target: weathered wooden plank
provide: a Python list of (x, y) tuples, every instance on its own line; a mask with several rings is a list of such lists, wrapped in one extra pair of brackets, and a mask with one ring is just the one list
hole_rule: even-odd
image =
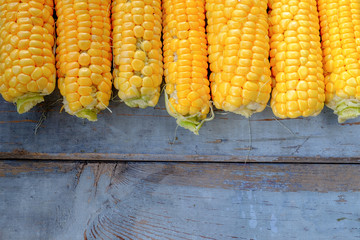
[(44, 162), (2, 161), (0, 165), (0, 215), (0, 239), (23, 239), (32, 240), (53, 239), (60, 240), (74, 239), (103, 240), (114, 239), (257, 239), (360, 239), (360, 204), (358, 200), (360, 196), (360, 165), (356, 164), (297, 164), (181, 163), (127, 163), (123, 162), (105, 163)]
[[(110, 106), (112, 113), (106, 111), (99, 115), (99, 121), (95, 123), (88, 122), (71, 116), (65, 113), (60, 113), (60, 103), (43, 105), (24, 115), (17, 115), (13, 105), (0, 100), (0, 159), (78, 159), (99, 160), (186, 161), (250, 162), (254, 161), (265, 162), (328, 162), (339, 163), (348, 162), (357, 163), (360, 159), (359, 137), (360, 133), (359, 122), (353, 121), (342, 125), (338, 124), (332, 112), (327, 109), (316, 118), (278, 120), (274, 118), (271, 109), (267, 109), (262, 113), (254, 115), (250, 121), (240, 116), (217, 111), (216, 119), (205, 124), (200, 132), (200, 136), (196, 136), (184, 129), (176, 127), (175, 120), (167, 115), (162, 98), (159, 104), (155, 109), (131, 109), (121, 103), (112, 102)], [(44, 119), (35, 136), (34, 131), (39, 119)]]

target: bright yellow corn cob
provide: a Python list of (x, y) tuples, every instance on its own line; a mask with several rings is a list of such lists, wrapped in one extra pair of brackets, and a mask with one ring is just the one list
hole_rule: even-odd
[(66, 111), (70, 114), (93, 121), (97, 121), (97, 113), (108, 106), (111, 94), (112, 81), (111, 66), (112, 55), (111, 52), (111, 41), (110, 34), (111, 30), (110, 15), (110, 0), (56, 0), (57, 28), (57, 65), (56, 63), (59, 81), (58, 85), (61, 93), (64, 97), (64, 106)]
[(167, 109), (170, 115), (176, 118), (179, 125), (192, 131), (197, 134), (204, 121), (212, 119), (205, 119), (210, 110), (210, 95), (209, 82), (207, 78), (207, 44), (205, 30), (205, 4), (203, 0), (163, 0), (163, 19), (164, 59), (164, 72), (166, 84), (166, 92), (165, 96)]
[(114, 66), (114, 87), (119, 90), (118, 95), (128, 106), (144, 108), (149, 106), (153, 107), (157, 104), (160, 94), (160, 86), (162, 82), (163, 70), (161, 32), (162, 27), (161, 22), (161, 0), (113, 0), (112, 11)]
[(277, 117), (284, 118), (295, 118), (301, 116), (314, 116), (320, 113), (323, 108), (325, 99), (324, 88), (324, 79), (322, 65), (322, 56), (319, 32), (319, 23), (316, 0), (291, 0), (287, 1), (279, 0), (270, 0), (270, 42), (271, 52), (270, 52), (272, 72), (276, 82), (272, 93), (271, 106), (274, 113)]
[(318, 7), (320, 20), (322, 43), (324, 62), (326, 93), (326, 103), (338, 116), (338, 121), (343, 122), (349, 119), (354, 118), (360, 115), (360, 0), (318, 0)]
[(268, 16), (267, 11), (268, 0), (252, 0), (242, 1), (234, 0), (230, 1), (226, 0), (208, 0), (206, 4), (207, 16), (207, 27), (209, 46), (209, 59), (211, 74), (210, 76), (212, 97), (214, 104), (217, 108), (243, 115), (247, 117), (251, 116), (255, 112), (261, 112), (265, 107), (270, 97), (271, 87), (271, 74), (269, 60)]
[(50, 94), (54, 90), (56, 78), (55, 65), (55, 59), (53, 51), (54, 37), (53, 1), (49, 0), (32, 0), (28, 1), (12, 0), (0, 0), (0, 92), (6, 101), (17, 103), (17, 110), (20, 114), (26, 112), (38, 103), (44, 100), (43, 96)]

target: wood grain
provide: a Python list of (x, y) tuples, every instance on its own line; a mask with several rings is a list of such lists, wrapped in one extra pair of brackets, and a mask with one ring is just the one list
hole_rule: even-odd
[[(63, 112), (59, 113), (61, 105), (55, 102), (37, 107), (27, 114), (17, 115), (13, 105), (0, 100), (0, 159), (35, 159), (80, 160), (177, 161), (243, 162), (277, 162), (358, 163), (360, 159), (360, 129), (356, 120), (341, 125), (337, 123), (336, 116), (326, 108), (318, 117), (302, 119), (275, 119), (269, 107), (263, 112), (255, 115), (249, 120), (237, 115), (216, 111), (216, 118), (212, 121), (206, 123), (200, 131), (200, 136), (196, 136), (184, 129), (176, 127), (175, 120), (167, 115), (162, 97), (157, 107), (145, 109), (132, 109), (121, 103), (112, 102), (110, 106), (112, 113), (105, 111), (100, 114), (98, 122), (93, 123), (73, 117)], [(39, 119), (43, 121), (36, 134), (33, 133)]]
[(360, 205), (358, 200), (360, 196), (360, 164), (320, 164), (226, 163), (132, 163), (120, 162), (106, 163), (84, 162), (62, 162), (0, 161), (0, 198), (3, 202), (0, 206), (0, 212), (4, 217), (0, 219), (0, 239), (54, 240), (77, 239), (97, 240), (134, 239), (221, 239), (281, 239), (360, 239)]

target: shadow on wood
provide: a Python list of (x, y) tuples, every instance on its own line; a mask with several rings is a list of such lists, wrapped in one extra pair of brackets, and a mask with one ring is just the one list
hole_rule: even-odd
[[(95, 123), (76, 118), (65, 113), (59, 113), (61, 104), (57, 103), (50, 107), (41, 105), (25, 115), (17, 115), (13, 105), (0, 101), (0, 159), (16, 159), (99, 160), (144, 161), (180, 161), (233, 162), (281, 162), (356, 163), (360, 162), (359, 137), (360, 132), (355, 119), (343, 125), (338, 124), (335, 116), (329, 109), (325, 109), (320, 115), (314, 118), (284, 119), (276, 119), (268, 107), (264, 112), (253, 115), (249, 120), (234, 114), (225, 114), (219, 110), (214, 120), (206, 123), (200, 131), (200, 136), (196, 136), (187, 130), (179, 127), (175, 133), (176, 126), (175, 119), (169, 116), (164, 107), (164, 99), (161, 98), (157, 107), (144, 109), (134, 109), (113, 101), (110, 105), (112, 112), (104, 111), (99, 115), (99, 120)], [(34, 133), (38, 120), (43, 119), (44, 107), (46, 111), (46, 118), (39, 127), (36, 136)]]

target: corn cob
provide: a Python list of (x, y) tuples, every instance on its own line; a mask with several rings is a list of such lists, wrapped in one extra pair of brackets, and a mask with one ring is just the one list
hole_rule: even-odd
[(97, 0), (56, 0), (57, 28), (57, 64), (58, 84), (60, 91), (64, 98), (63, 101), (65, 110), (70, 114), (82, 118), (86, 118), (91, 121), (96, 121), (98, 112), (108, 107), (111, 94), (112, 81), (111, 66), (112, 55), (111, 52), (111, 42), (110, 33), (111, 29), (110, 16), (110, 0), (99, 1)]
[(197, 134), (204, 121), (211, 120), (206, 118), (210, 108), (210, 94), (209, 82), (207, 78), (207, 44), (205, 32), (205, 4), (203, 0), (163, 0), (163, 10), (164, 68), (164, 72), (166, 84), (166, 91), (165, 95), (166, 103), (166, 108), (170, 115), (177, 119), (177, 124)]
[(56, 76), (55, 67), (55, 59), (53, 51), (54, 37), (53, 1), (49, 0), (32, 0), (28, 1), (12, 0), (0, 0), (0, 92), (4, 99), (7, 101), (16, 103), (18, 113), (25, 113), (38, 103), (44, 101), (43, 96), (52, 93), (55, 87)]
[(273, 88), (271, 103), (272, 110), (277, 117), (284, 118), (295, 118), (301, 116), (305, 117), (318, 115), (323, 108), (325, 99), (324, 88), (324, 79), (322, 65), (322, 56), (319, 32), (319, 23), (316, 0), (292, 0), (288, 1), (276, 0), (269, 0), (270, 16), (270, 63), (276, 84)]
[(251, 116), (255, 112), (261, 112), (265, 107), (270, 97), (271, 87), (271, 74), (269, 60), (269, 48), (267, 4), (268, 0), (229, 1), (221, 0), (208, 0), (206, 4), (207, 16), (207, 27), (209, 46), (209, 60), (211, 73), (210, 76), (212, 99), (216, 108), (221, 109), (243, 115), (247, 117)]
[(112, 7), (112, 15), (114, 54), (114, 87), (119, 90), (118, 95), (128, 106), (144, 108), (149, 106), (153, 107), (157, 104), (160, 94), (160, 86), (162, 82), (163, 68), (162, 58), (161, 25), (161, 0), (114, 0)]
[(349, 119), (354, 118), (360, 115), (360, 4), (359, 0), (318, 0), (318, 7), (320, 20), (322, 43), (324, 61), (324, 65), (326, 92), (326, 103), (338, 116), (338, 121), (343, 122)]

